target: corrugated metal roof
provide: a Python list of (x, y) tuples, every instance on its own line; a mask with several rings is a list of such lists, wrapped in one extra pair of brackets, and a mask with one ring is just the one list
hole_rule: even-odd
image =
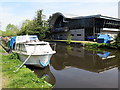
[(90, 18), (94, 17), (95, 18), (99, 18), (110, 19), (120, 21), (120, 19), (106, 16), (104, 16), (100, 14), (95, 15), (83, 16), (73, 14), (63, 13), (57, 12), (52, 15), (61, 15), (65, 18), (77, 19), (84, 18)]

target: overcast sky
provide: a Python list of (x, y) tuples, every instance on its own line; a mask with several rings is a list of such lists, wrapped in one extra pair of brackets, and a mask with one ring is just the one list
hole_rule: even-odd
[(103, 15), (117, 18), (118, 16), (118, 1), (120, 0), (0, 0), (0, 22), (1, 26), (0, 28), (1, 30), (5, 30), (6, 26), (10, 23), (15, 25), (20, 26), (22, 22), (26, 19), (30, 19), (31, 20), (35, 17), (37, 10), (43, 9), (43, 13), (47, 16), (45, 17), (48, 18), (50, 14), (51, 15), (56, 12), (59, 12), (64, 13), (68, 15), (80, 16), (84, 16), (100, 14)]

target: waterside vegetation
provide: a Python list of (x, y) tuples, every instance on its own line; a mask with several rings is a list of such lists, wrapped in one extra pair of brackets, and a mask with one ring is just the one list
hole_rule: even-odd
[(2, 88), (51, 88), (52, 86), (52, 85), (48, 83), (43, 79), (45, 78), (38, 78), (34, 73), (34, 72), (29, 69), (25, 66), (22, 67), (19, 71), (15, 72), (14, 72), (22, 63), (21, 61), (17, 59), (18, 57), (15, 53), (13, 54), (6, 55), (4, 51), (3, 51), (1, 47), (0, 48), (0, 53), (2, 54), (2, 58), (0, 62), (0, 66), (2, 66), (2, 79), (6, 79), (2, 81), (4, 81), (3, 84)]
[(48, 29), (48, 20), (46, 20), (46, 16), (43, 14), (43, 10), (38, 10), (36, 15), (33, 20), (31, 20), (27, 19), (23, 21), (21, 25), (17, 26), (12, 24), (8, 24), (6, 27), (6, 31), (4, 31), (0, 30), (0, 36), (9, 36), (10, 37), (20, 35), (24, 35), (28, 34), (33, 35), (37, 35), (40, 40), (45, 39), (48, 35), (49, 37), (49, 33), (50, 33)]
[(120, 32), (119, 32), (115, 39), (113, 43), (86, 43), (85, 46), (89, 48), (101, 48), (114, 49), (120, 50)]

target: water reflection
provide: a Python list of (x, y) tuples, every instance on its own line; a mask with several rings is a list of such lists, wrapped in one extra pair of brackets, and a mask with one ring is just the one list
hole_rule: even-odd
[(39, 78), (45, 77), (45, 81), (46, 81), (51, 84), (53, 85), (51, 86), (54, 86), (56, 81), (54, 75), (51, 73), (50, 68), (49, 66), (46, 67), (41, 69), (41, 68), (36, 67), (32, 66), (26, 66), (29, 67), (33, 72), (34, 70), (34, 72), (37, 76)]
[[(52, 59), (55, 59), (51, 61), (51, 65), (55, 68), (54, 69), (58, 70), (62, 70), (68, 68), (73, 67), (89, 71), (98, 73), (108, 70), (112, 68), (117, 67), (117, 60), (115, 59), (115, 55), (111, 55), (110, 52), (103, 52), (103, 53), (92, 51), (87, 51), (82, 47), (73, 47), (61, 45), (57, 45), (57, 52), (53, 57)], [(108, 58), (109, 57), (111, 56), (111, 58)], [(107, 61), (106, 59), (107, 58)], [(104, 59), (106, 60), (103, 60)]]
[(106, 52), (106, 51), (102, 53), (97, 53), (97, 55), (103, 59), (114, 58), (116, 56), (114, 55), (110, 55), (110, 52)]
[(117, 71), (118, 63), (120, 67), (120, 61), (119, 63), (120, 57), (120, 52), (118, 51), (90, 51), (86, 50), (82, 47), (80, 45), (72, 46), (65, 46), (67, 45), (57, 43), (56, 48), (57, 53), (56, 54), (52, 56), (50, 66), (47, 67), (43, 69), (37, 68), (32, 68), (32, 69), (39, 78), (41, 78), (44, 76), (46, 76), (46, 81), (50, 83), (57, 88), (95, 88), (117, 88), (118, 86), (118, 69)]

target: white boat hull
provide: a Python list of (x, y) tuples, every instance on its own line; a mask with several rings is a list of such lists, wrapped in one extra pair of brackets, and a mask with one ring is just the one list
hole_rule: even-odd
[[(25, 64), (28, 65), (33, 65), (38, 67), (42, 67), (42, 68), (47, 66), (50, 62), (50, 61), (52, 54), (47, 54), (43, 55), (31, 55), (31, 56), (27, 61)], [(21, 61), (24, 62), (28, 57), (28, 55), (22, 54), (20, 53), (18, 54)]]
[(45, 67), (50, 63), (50, 59), (52, 55), (56, 53), (56, 51), (53, 51), (49, 44), (49, 42), (39, 41), (37, 37), (38, 36), (30, 35), (32, 36), (26, 35), (28, 36), (19, 36), (15, 37), (12, 39), (11, 40), (11, 45), (12, 43), (11, 47), (13, 48), (13, 47), (15, 48), (11, 51), (14, 52), (15, 52), (19, 55), (19, 59), (24, 63), (22, 64), (32, 65), (40, 67)]

